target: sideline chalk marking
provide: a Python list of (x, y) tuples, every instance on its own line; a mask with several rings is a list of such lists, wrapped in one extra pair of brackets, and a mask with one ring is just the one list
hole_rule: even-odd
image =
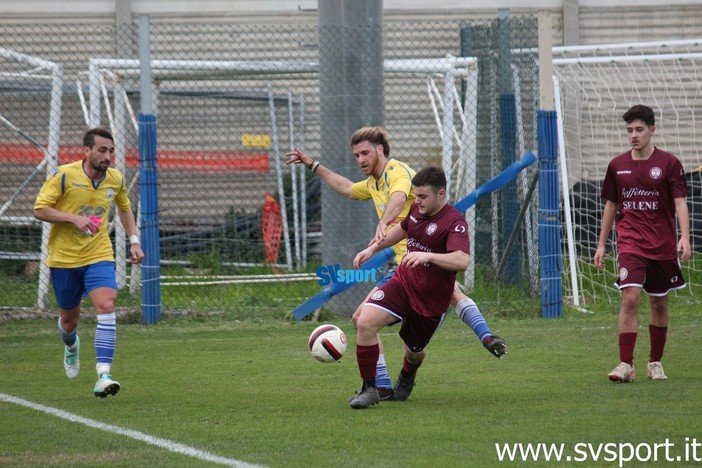
[(0, 401), (17, 404), (32, 409), (70, 421), (82, 424), (97, 429), (126, 436), (167, 450), (173, 452), (183, 454), (200, 460), (229, 466), (245, 468), (256, 468), (262, 466), (247, 463), (234, 459), (218, 456), (209, 452), (201, 450), (178, 443), (139, 432), (104, 423), (70, 413), (66, 411), (31, 402), (11, 395), (0, 393)]

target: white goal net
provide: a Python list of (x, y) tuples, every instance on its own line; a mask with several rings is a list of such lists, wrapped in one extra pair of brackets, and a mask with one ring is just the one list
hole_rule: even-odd
[[(653, 108), (656, 115), (656, 130), (654, 144), (680, 157), (688, 176), (688, 204), (690, 211), (693, 252), (702, 249), (702, 151), (697, 134), (702, 112), (702, 39), (694, 40), (554, 48), (554, 68), (561, 114), (563, 147), (568, 191), (565, 200), (571, 205), (565, 217), (569, 256), (567, 261), (571, 274), (567, 276), (564, 297), (569, 296), (577, 306), (595, 302), (618, 303), (620, 296), (613, 283), (616, 279), (613, 245), (608, 246), (609, 261), (604, 271), (595, 269), (591, 260), (597, 245), (602, 207), (600, 192), (608, 163), (615, 156), (627, 150), (628, 146), (622, 114), (633, 104), (646, 104)], [(701, 264), (693, 256), (692, 260), (682, 266), (689, 287), (678, 294), (693, 301), (702, 281)]]

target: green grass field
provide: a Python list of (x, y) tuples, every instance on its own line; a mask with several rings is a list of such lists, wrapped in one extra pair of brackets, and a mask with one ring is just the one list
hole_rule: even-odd
[[(66, 379), (62, 366), (62, 349), (53, 320), (16, 321), (0, 325), (0, 397), (8, 395), (105, 424), (167, 440), (226, 459), (274, 467), (333, 466), (421, 467), (510, 465), (517, 466), (553, 466), (574, 464), (543, 460), (499, 463), (495, 444), (537, 443), (564, 444), (564, 455), (573, 455), (579, 466), (617, 466), (609, 452), (577, 456), (574, 445), (590, 443), (594, 452), (600, 444), (675, 444), (668, 455), (684, 457), (670, 466), (690, 466), (684, 461), (686, 438), (702, 442), (702, 363), (699, 359), (702, 318), (692, 312), (673, 317), (664, 364), (670, 380), (662, 382), (647, 381), (644, 368), (649, 345), (644, 312), (637, 355), (639, 377), (633, 384), (608, 383), (605, 375), (617, 362), (615, 313), (584, 315), (570, 313), (559, 319), (526, 319), (487, 317), (494, 332), (508, 340), (508, 357), (498, 361), (482, 348), (472, 332), (452, 314), (428, 348), (428, 357), (419, 372), (414, 392), (407, 402), (385, 402), (367, 410), (350, 410), (346, 400), (359, 385), (351, 323), (344, 319), (332, 320), (346, 330), (351, 342), (346, 355), (338, 364), (318, 364), (306, 350), (307, 337), (317, 322), (168, 319), (154, 326), (120, 323), (113, 376), (124, 385), (118, 396), (100, 400), (91, 394), (95, 379), (92, 341), (96, 322), (87, 319), (81, 324), (82, 372), (74, 382)], [(210, 462), (40, 411), (0, 399), (0, 466), (215, 466)], [(391, 376), (400, 372), (401, 343), (392, 327), (383, 333)], [(665, 465), (665, 451), (657, 450), (658, 465)], [(654, 454), (640, 447), (639, 456)], [(623, 466), (644, 466), (631, 460)], [(702, 448), (695, 449), (698, 460), (702, 458)]]

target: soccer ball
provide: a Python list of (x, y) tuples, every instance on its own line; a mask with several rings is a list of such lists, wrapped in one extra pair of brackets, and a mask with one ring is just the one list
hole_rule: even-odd
[(330, 324), (326, 324), (318, 327), (312, 332), (309, 338), (308, 344), (310, 351), (314, 358), (321, 362), (325, 363), (338, 361), (343, 355), (347, 347), (347, 339), (343, 331), (337, 326)]

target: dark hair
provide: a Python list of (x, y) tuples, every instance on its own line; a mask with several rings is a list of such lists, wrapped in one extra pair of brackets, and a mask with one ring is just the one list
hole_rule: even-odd
[(426, 186), (432, 187), (435, 193), (441, 189), (445, 189), (447, 182), (445, 174), (442, 168), (434, 166), (429, 166), (422, 169), (416, 173), (412, 180), (412, 185), (417, 187)]
[(83, 144), (85, 147), (92, 148), (95, 143), (95, 137), (98, 136), (108, 139), (114, 142), (113, 134), (107, 129), (97, 127), (99, 128), (92, 128), (86, 131), (83, 138)]
[(360, 143), (364, 141), (367, 141), (374, 145), (382, 145), (384, 149), (384, 155), (389, 158), (390, 150), (390, 145), (389, 145), (387, 132), (383, 128), (375, 126), (377, 127), (364, 127), (359, 129), (354, 132), (351, 138), (351, 144), (352, 146)]
[(654, 112), (652, 108), (644, 105), (634, 105), (626, 112), (622, 116), (624, 121), (628, 124), (636, 120), (640, 120), (648, 126), (650, 127), (655, 125), (655, 116)]

